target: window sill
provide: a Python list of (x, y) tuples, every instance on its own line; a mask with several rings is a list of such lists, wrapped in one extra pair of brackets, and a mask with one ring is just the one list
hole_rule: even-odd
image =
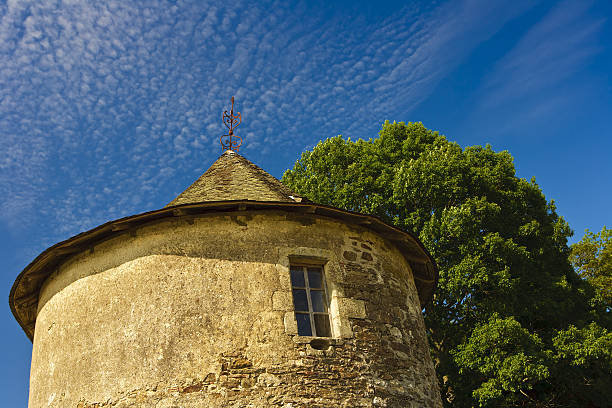
[[(293, 341), (298, 344), (314, 344), (312, 343), (319, 344), (326, 343), (330, 346), (338, 346), (344, 344), (344, 340), (340, 338), (323, 337), (311, 336), (307, 336), (293, 335)], [(312, 348), (318, 348), (317, 346)]]

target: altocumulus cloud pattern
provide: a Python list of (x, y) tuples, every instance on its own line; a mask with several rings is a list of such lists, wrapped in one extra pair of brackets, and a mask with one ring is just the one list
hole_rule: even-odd
[(223, 131), (219, 115), (233, 94), (245, 119), (239, 134), (246, 137), (245, 154), (256, 163), (264, 156), (287, 154), (289, 164), (300, 151), (321, 139), (341, 133), (355, 137), (374, 136), (381, 123), (399, 110), (409, 110), (429, 95), (435, 85), (479, 44), (527, 7), (519, 1), (501, 10), (495, 1), (453, 1), (428, 9), (409, 5), (388, 17), (350, 15), (350, 10), (326, 9), (323, 3), (312, 9), (312, 3), (236, 2), (223, 6), (221, 2), (119, 1), (8, 1), (0, 5), (0, 151), (0, 217), (12, 228), (19, 228), (25, 215), (30, 223), (44, 222), (49, 235), (42, 238), (41, 247), (114, 218), (161, 207), (202, 171), (220, 152), (217, 140)]

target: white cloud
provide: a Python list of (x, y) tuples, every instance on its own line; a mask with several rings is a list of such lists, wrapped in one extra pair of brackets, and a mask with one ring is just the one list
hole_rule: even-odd
[(369, 21), (366, 15), (352, 20), (340, 15), (327, 20), (324, 14), (278, 2), (265, 8), (248, 3), (223, 6), (181, 1), (169, 8), (166, 2), (133, 3), (120, 1), (60, 3), (39, 0), (8, 3), (8, 10), (0, 14), (0, 149), (6, 153), (0, 160), (0, 208), (5, 223), (25, 215), (34, 223), (44, 220), (54, 238), (62, 238), (110, 219), (155, 208), (169, 201), (221, 153), (216, 140), (224, 131), (219, 116), (233, 94), (245, 119), (239, 130), (246, 137), (243, 152), (256, 162), (299, 150), (336, 133), (366, 137), (375, 134), (382, 121), (420, 103), (440, 80), (466, 58), (473, 49), (528, 6), (520, 2), (508, 7), (485, 1), (449, 2), (426, 12), (408, 6), (385, 20)]

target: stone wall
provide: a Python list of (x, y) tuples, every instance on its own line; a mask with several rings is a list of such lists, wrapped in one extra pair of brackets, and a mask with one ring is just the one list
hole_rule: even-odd
[[(435, 374), (428, 350), (419, 302), (409, 266), (398, 250), (367, 229), (315, 216), (301, 216), (276, 211), (264, 214), (219, 215), (176, 219), (142, 227), (103, 243), (71, 259), (50, 276), (41, 290), (34, 342), (30, 388), (30, 407), (287, 407), (441, 407)], [(292, 305), (289, 263), (302, 260), (324, 264), (332, 319), (333, 339), (298, 337)]]

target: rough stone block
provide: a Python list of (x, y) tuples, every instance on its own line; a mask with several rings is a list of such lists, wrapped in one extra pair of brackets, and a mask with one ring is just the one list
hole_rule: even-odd
[(401, 331), (397, 327), (388, 325), (390, 326), (388, 326), (390, 334), (395, 337), (400, 339), (403, 337)]
[(279, 285), (281, 289), (291, 290), (291, 284), (290, 279), (289, 268), (287, 264), (287, 266), (281, 265), (276, 265), (276, 269), (278, 273)]
[(338, 298), (338, 307), (341, 314), (347, 317), (352, 318), (367, 318), (366, 310), (364, 300), (359, 300), (348, 298)]
[(272, 300), (273, 310), (278, 311), (289, 311), (293, 309), (293, 301), (291, 292), (283, 291), (277, 291), (273, 293)]
[(297, 322), (296, 320), (293, 312), (286, 312), (284, 316), (284, 319), (285, 333), (292, 335), (297, 335), (298, 333)]
[(334, 329), (334, 335), (344, 339), (350, 338), (354, 335), (348, 318), (344, 317), (334, 317), (332, 322)]
[(355, 252), (348, 251), (344, 251), (343, 256), (346, 260), (351, 261), (355, 261), (357, 257), (357, 256)]
[(363, 251), (361, 257), (362, 259), (368, 261), (373, 261), (373, 257), (372, 257), (371, 253)]

